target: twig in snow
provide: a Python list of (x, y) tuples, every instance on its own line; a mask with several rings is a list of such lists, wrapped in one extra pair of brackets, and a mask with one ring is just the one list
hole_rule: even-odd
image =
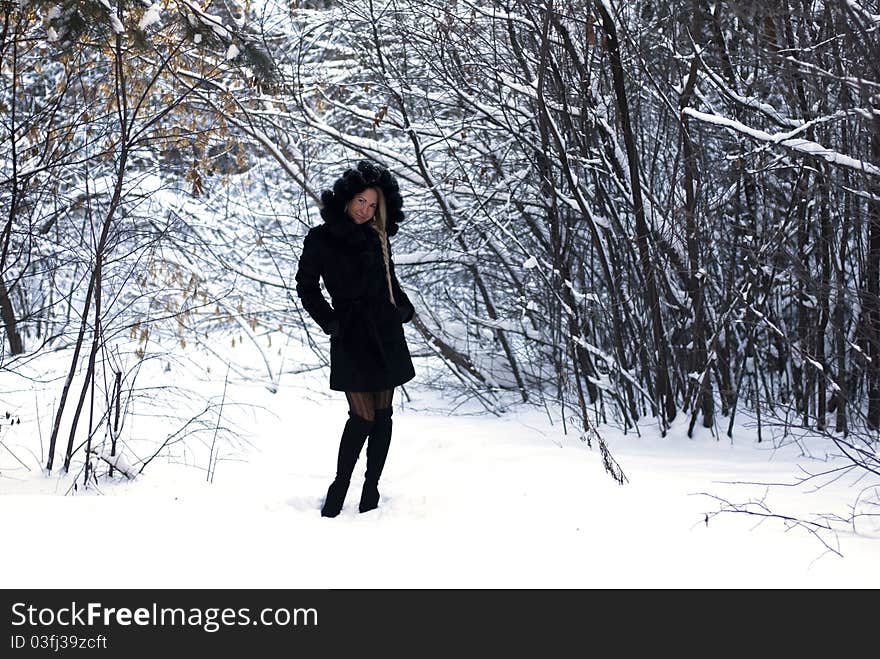
[[(213, 482), (214, 475), (216, 468), (217, 459), (214, 454), (216, 444), (217, 436), (222, 418), (223, 406), (224, 406), (228, 382), (228, 376), (231, 368), (228, 364), (227, 372), (224, 381), (224, 387), (217, 419), (217, 423), (215, 427), (209, 454), (208, 469), (206, 480), (211, 483)], [(212, 457), (214, 462), (214, 468), (211, 467)]]
[[(716, 511), (705, 513), (705, 522), (707, 526), (710, 519), (723, 513), (732, 513), (743, 514), (758, 517), (762, 519), (774, 519), (781, 520), (787, 529), (796, 528), (801, 528), (811, 534), (829, 551), (842, 558), (843, 556), (840, 550), (836, 532), (826, 523), (814, 522), (772, 512), (763, 499), (759, 500), (752, 499), (740, 504), (731, 502), (721, 497), (702, 491), (699, 495), (709, 497), (720, 503), (720, 508)], [(822, 535), (823, 530), (829, 532), (834, 538), (835, 549)]]

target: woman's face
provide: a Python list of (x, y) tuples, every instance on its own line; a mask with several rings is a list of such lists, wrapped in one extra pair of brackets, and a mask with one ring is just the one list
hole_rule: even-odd
[(376, 211), (378, 200), (378, 192), (373, 188), (368, 188), (363, 191), (356, 194), (348, 204), (346, 208), (348, 214), (355, 223), (362, 224), (372, 219)]

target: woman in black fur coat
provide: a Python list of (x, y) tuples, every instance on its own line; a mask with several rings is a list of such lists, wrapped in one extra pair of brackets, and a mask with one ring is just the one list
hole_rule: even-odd
[[(335, 479), (329, 487), (321, 512), (324, 517), (335, 517), (341, 511), (351, 476), (363, 446), (367, 442), (366, 476), (359, 506), (360, 513), (375, 509), (379, 501), (378, 484), (390, 445), (392, 425), (392, 400), (395, 387), (412, 379), (415, 374), (402, 325), (413, 318), (414, 308), (396, 278), (388, 236), (394, 236), (403, 217), (402, 200), (397, 182), (387, 169), (367, 161), (360, 161), (356, 168), (347, 170), (321, 198), (323, 224), (310, 229), (304, 241), (296, 278), (298, 295), (305, 310), (330, 338), (330, 389), (345, 392), (349, 406), (348, 418), (341, 437)], [(327, 301), (320, 290), (318, 278), (322, 278), (332, 303)]]

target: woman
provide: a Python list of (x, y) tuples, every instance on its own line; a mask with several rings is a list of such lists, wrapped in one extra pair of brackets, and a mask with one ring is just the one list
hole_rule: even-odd
[[(341, 511), (353, 470), (366, 440), (367, 444), (366, 476), (358, 511), (364, 512), (377, 508), (379, 500), (378, 484), (390, 445), (392, 426), (392, 400), (395, 387), (412, 379), (415, 374), (401, 324), (412, 320), (414, 308), (396, 278), (388, 237), (395, 235), (403, 218), (402, 201), (397, 182), (387, 169), (361, 160), (355, 169), (348, 169), (321, 198), (323, 224), (310, 229), (304, 241), (296, 278), (298, 295), (304, 308), (330, 338), (330, 389), (346, 393), (349, 410), (339, 447), (336, 476), (329, 488), (321, 512), (322, 516), (335, 517)], [(323, 280), (332, 302), (328, 304), (319, 287), (319, 277)]]

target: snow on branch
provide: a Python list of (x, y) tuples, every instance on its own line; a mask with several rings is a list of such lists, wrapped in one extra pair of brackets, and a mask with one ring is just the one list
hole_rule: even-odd
[(117, 470), (130, 480), (135, 478), (137, 474), (134, 468), (125, 458), (122, 454), (110, 455), (103, 451), (92, 449), (91, 453), (101, 460)]
[(773, 134), (749, 127), (735, 120), (712, 114), (704, 113), (689, 107), (684, 109), (683, 113), (705, 123), (717, 125), (748, 136), (756, 140), (780, 145), (807, 155), (822, 158), (828, 162), (874, 176), (880, 176), (880, 166), (855, 159), (827, 148), (819, 143), (799, 138), (789, 137), (787, 133), (777, 133)]
[(518, 24), (528, 30), (537, 32), (541, 27), (524, 15), (507, 11), (498, 7), (487, 7), (480, 3), (473, 2), (468, 4), (475, 16), (480, 16), (488, 19), (493, 22), (501, 21)]
[(429, 251), (419, 251), (397, 254), (394, 255), (394, 262), (398, 265), (425, 265), (435, 263), (459, 263), (465, 265), (475, 265), (479, 263), (479, 258), (471, 254), (464, 254), (450, 250), (433, 250)]
[(859, 15), (869, 23), (880, 23), (880, 14), (872, 14), (866, 9), (862, 7), (859, 3), (854, 0), (846, 0), (846, 3), (851, 10)]
[(720, 92), (744, 106), (762, 113), (781, 126), (797, 127), (801, 124), (795, 119), (782, 115), (778, 110), (768, 103), (749, 97), (741, 95), (727, 84), (724, 79), (712, 70), (711, 66), (707, 65), (701, 58), (703, 65), (703, 70), (708, 78)]
[(866, 87), (880, 88), (880, 83), (863, 78), (850, 76), (843, 76), (826, 70), (819, 67), (814, 64), (800, 60), (792, 56), (787, 56), (784, 59), (804, 69), (806, 69), (821, 76), (844, 82), (853, 89), (858, 91)]

